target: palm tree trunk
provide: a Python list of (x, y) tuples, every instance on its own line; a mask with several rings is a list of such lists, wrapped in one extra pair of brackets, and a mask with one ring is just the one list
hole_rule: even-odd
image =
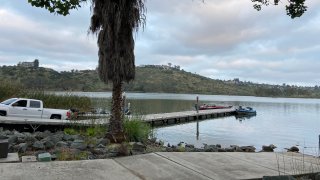
[(112, 107), (111, 114), (107, 136), (112, 142), (119, 143), (123, 142), (126, 138), (125, 139), (125, 134), (123, 128), (123, 122), (122, 103), (122, 82), (115, 82), (114, 80), (113, 84), (112, 97)]

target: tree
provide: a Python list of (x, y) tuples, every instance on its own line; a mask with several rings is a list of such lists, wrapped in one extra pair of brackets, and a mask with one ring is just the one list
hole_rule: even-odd
[[(91, 19), (90, 32), (98, 34), (99, 58), (99, 64), (98, 68), (99, 76), (105, 83), (112, 82), (113, 86), (112, 103), (112, 113), (109, 125), (109, 135), (111, 135), (111, 139), (118, 142), (123, 140), (123, 129), (121, 101), (122, 101), (122, 85), (123, 81), (128, 82), (134, 79), (135, 75), (134, 56), (134, 48), (133, 31), (144, 25), (145, 19), (145, 11), (144, 0), (91, 0), (93, 12)], [(82, 3), (89, 0), (27, 0), (31, 5), (47, 9), (49, 12), (64, 15), (68, 15), (70, 10), (80, 8)], [(305, 0), (288, 0), (289, 4), (286, 7), (287, 14), (293, 18), (299, 17), (305, 12), (307, 8), (304, 4)], [(273, 1), (273, 5), (278, 5), (279, 0), (252, 0), (255, 9), (260, 10), (262, 5), (269, 5), (271, 1)]]
[[(304, 13), (307, 9), (307, 6), (304, 5), (305, 1), (306, 0), (287, 0), (289, 4), (285, 6), (288, 17), (289, 16), (293, 19), (297, 17), (299, 17), (304, 14)], [(253, 6), (256, 10), (260, 11), (262, 8), (262, 6), (266, 6), (270, 5), (271, 2), (273, 2), (273, 5), (278, 5), (280, 1), (281, 0), (251, 0), (254, 4)]]
[[(134, 79), (135, 75), (135, 65), (133, 32), (145, 24), (145, 11), (144, 0), (92, 0), (92, 13), (90, 31), (98, 34), (99, 60), (98, 71), (100, 79), (106, 83), (112, 82), (113, 86), (112, 93), (112, 105), (111, 114), (108, 131), (108, 138), (114, 142), (122, 142), (125, 138), (123, 130), (122, 95), (122, 85), (124, 81), (128, 82)], [(51, 12), (63, 15), (69, 14), (69, 10), (78, 8), (82, 2), (86, 0), (72, 0), (68, 1), (52, 0), (27, 0), (33, 6), (45, 8)]]

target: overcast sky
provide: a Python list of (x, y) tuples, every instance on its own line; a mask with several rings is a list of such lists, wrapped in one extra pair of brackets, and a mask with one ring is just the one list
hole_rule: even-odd
[[(263, 7), (262, 11), (258, 12), (253, 9), (251, 0), (206, 0), (204, 4), (199, 0), (147, 0), (147, 21), (146, 28), (135, 35), (135, 45), (136, 65), (153, 64), (165, 64), (170, 63), (181, 66), (184, 70), (215, 79), (228, 79), (239, 78), (243, 81), (251, 81), (259, 83), (309, 85), (320, 85), (320, 0), (307, 0), (308, 11), (301, 17), (293, 20), (285, 14), (285, 0), (278, 6)], [(52, 14), (43, 9), (33, 7), (24, 0), (0, 0), (0, 65), (13, 65), (21, 61), (32, 61), (36, 59), (40, 59), (40, 66), (52, 68), (58, 71), (76, 69), (95, 69), (98, 62), (96, 36), (87, 33), (90, 20), (90, 2), (77, 10), (71, 11), (71, 15), (65, 17)]]

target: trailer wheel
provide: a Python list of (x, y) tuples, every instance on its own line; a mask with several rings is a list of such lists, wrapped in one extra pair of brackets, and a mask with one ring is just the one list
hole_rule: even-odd
[(61, 115), (52, 115), (50, 119), (61, 119)]

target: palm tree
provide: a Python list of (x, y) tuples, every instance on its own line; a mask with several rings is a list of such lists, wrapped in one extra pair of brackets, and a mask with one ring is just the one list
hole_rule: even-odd
[(92, 6), (93, 14), (91, 18), (91, 22), (90, 31), (93, 33), (98, 33), (99, 61), (98, 70), (100, 79), (106, 83), (112, 82), (113, 86), (112, 93), (112, 105), (110, 121), (109, 120), (108, 138), (114, 142), (122, 142), (125, 138), (123, 130), (122, 99), (122, 86), (123, 82), (128, 82), (134, 79), (135, 75), (135, 67), (134, 44), (133, 33), (140, 27), (144, 25), (145, 21), (145, 17), (144, 15), (145, 11), (144, 0), (92, 0)]

